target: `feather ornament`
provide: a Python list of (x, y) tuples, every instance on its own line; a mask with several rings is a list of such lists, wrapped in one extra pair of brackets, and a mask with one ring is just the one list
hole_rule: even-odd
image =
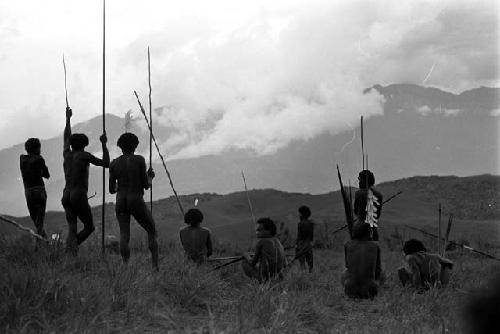
[(372, 189), (368, 189), (367, 199), (366, 210), (366, 214), (365, 223), (367, 223), (372, 227), (378, 227), (378, 221), (377, 217), (379, 204), (380, 204), (377, 197), (373, 193)]

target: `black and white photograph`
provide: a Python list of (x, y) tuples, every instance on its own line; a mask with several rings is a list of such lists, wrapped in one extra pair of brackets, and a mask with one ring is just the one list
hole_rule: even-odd
[(496, 0), (71, 0), (0, 0), (0, 317), (0, 333), (167, 333), (171, 334), (378, 333), (500, 334), (500, 3)]

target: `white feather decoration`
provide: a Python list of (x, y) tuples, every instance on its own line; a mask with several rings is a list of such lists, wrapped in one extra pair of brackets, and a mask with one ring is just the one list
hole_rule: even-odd
[(368, 189), (367, 201), (366, 210), (366, 214), (365, 223), (367, 223), (372, 227), (378, 227), (377, 222), (378, 224), (377, 216), (379, 203), (378, 199), (374, 194), (372, 190), (373, 189)]

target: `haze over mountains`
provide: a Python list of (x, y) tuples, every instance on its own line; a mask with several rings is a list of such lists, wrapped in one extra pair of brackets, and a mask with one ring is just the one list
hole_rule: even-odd
[[(499, 174), (498, 135), (500, 116), (500, 89), (483, 87), (467, 91), (457, 95), (437, 89), (407, 84), (395, 84), (384, 87), (377, 85), (371, 88), (383, 95), (386, 101), (383, 115), (373, 116), (365, 120), (365, 151), (369, 156), (369, 168), (374, 171), (378, 182), (419, 175), (454, 175), (463, 176), (483, 174)], [(177, 191), (183, 194), (210, 192), (227, 193), (243, 189), (240, 170), (244, 170), (249, 188), (272, 188), (294, 192), (323, 193), (338, 189), (338, 183), (334, 172), (336, 162), (340, 165), (344, 178), (354, 184), (357, 172), (361, 169), (359, 126), (355, 129), (335, 134), (324, 134), (307, 141), (296, 141), (271, 155), (264, 155), (246, 150), (230, 150), (218, 155), (168, 161), (167, 165), (172, 173)], [(26, 215), (26, 208), (19, 168), (19, 154), (24, 153), (23, 143), (0, 151), (0, 204), (1, 212), (16, 215)], [(49, 198), (48, 208), (52, 210), (63, 210), (59, 203), (64, 181), (62, 167), (62, 136), (42, 141), (42, 151), (51, 172), (51, 179), (46, 183)], [(96, 118), (74, 126), (73, 132), (83, 132), (89, 135), (91, 143), (88, 151), (100, 154), (99, 135), (101, 131), (101, 118)], [(106, 119), (111, 158), (118, 156), (119, 152), (115, 144), (118, 137), (124, 130), (124, 120), (111, 114)], [(172, 194), (162, 167), (156, 163), (156, 176), (154, 186), (155, 198), (164, 198)], [(147, 132), (140, 114), (136, 112), (131, 131), (139, 135), (142, 141), (139, 151), (147, 152)], [(91, 205), (99, 205), (101, 192), (101, 170), (92, 167), (89, 193), (98, 192), (98, 196), (91, 201)], [(155, 133), (160, 143), (166, 142), (173, 130), (155, 123)], [(166, 107), (157, 109), (156, 113), (173, 112)], [(166, 151), (165, 156), (177, 153)], [(108, 194), (107, 201), (115, 200)]]

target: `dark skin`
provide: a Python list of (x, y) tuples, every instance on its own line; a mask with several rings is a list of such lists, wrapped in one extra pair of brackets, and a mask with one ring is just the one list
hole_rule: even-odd
[[(68, 249), (76, 254), (77, 246), (87, 239), (90, 234), (95, 230), (91, 209), (89, 205), (87, 197), (88, 179), (89, 174), (88, 171), (89, 164), (98, 166), (109, 167), (109, 152), (106, 146), (107, 140), (106, 134), (100, 135), (100, 140), (103, 152), (103, 158), (100, 159), (85, 151), (84, 146), (80, 147), (74, 147), (70, 144), (71, 134), (71, 124), (72, 110), (68, 106), (66, 109), (66, 125), (64, 131), (64, 147), (63, 145), (64, 168), (66, 183), (63, 193), (62, 203), (65, 211), (69, 229), (67, 240), (66, 242)], [(81, 220), (84, 225), (84, 229), (78, 232), (77, 225), (77, 217)]]
[[(143, 156), (134, 155), (135, 149), (128, 153), (122, 149), (123, 155), (112, 162), (110, 167), (109, 190), (111, 194), (117, 193), (116, 202), (116, 215), (120, 228), (120, 252), (125, 263), (129, 262), (130, 254), (130, 250), (128, 245), (130, 240), (130, 219), (132, 215), (137, 222), (148, 233), (148, 245), (152, 255), (152, 265), (155, 270), (159, 270), (158, 263), (158, 249), (157, 238), (154, 220), (149, 209), (144, 202), (142, 189), (149, 189), (155, 175), (151, 166), (146, 174), (145, 169), (145, 162)], [(120, 188), (119, 182), (123, 182), (123, 188)], [(129, 185), (134, 182), (133, 188)]]
[[(150, 188), (152, 184), (152, 180), (154, 179), (155, 175), (154, 169), (150, 166), (147, 171), (148, 183), (144, 187), (146, 190)], [(112, 180), (110, 177), (109, 192), (112, 194), (116, 194), (117, 190), (117, 185), (116, 180)], [(135, 149), (130, 152), (127, 152), (122, 149), (122, 154), (126, 156), (133, 156), (135, 153)]]

